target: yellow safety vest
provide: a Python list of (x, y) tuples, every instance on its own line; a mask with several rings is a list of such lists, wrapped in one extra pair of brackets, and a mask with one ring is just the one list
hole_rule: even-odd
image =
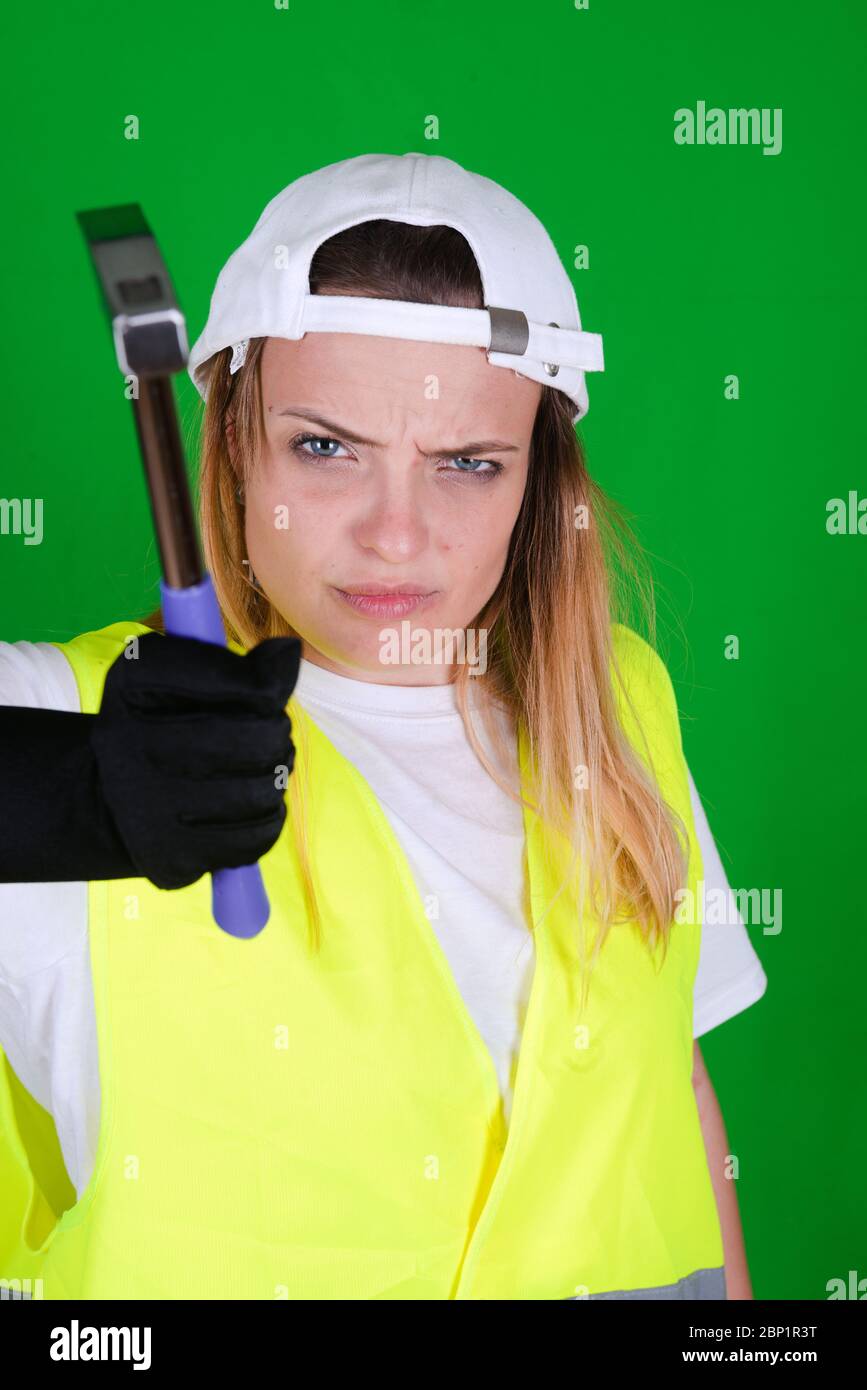
[[(322, 952), (310, 951), (301, 880), (288, 825), (261, 863), (272, 916), (258, 937), (240, 941), (212, 921), (210, 875), (183, 890), (161, 891), (144, 878), (89, 882), (89, 931), (101, 1084), (101, 1123), (93, 1176), (78, 1202), (66, 1174), (52, 1120), (0, 1058), (0, 1292), (54, 1299), (519, 1299), (725, 1297), (721, 1233), (692, 1084), (692, 998), (701, 927), (675, 922), (661, 970), (633, 924), (612, 927), (591, 977), (588, 1007), (579, 1021), (579, 963), (568, 894), (538, 923), (560, 880), (543, 847), (541, 821), (525, 809), (529, 906), (535, 930), (536, 966), (507, 1133), (494, 1063), (465, 1005), (402, 851), (371, 787), (292, 698), (287, 707), (296, 733), (296, 775), (306, 762), (310, 843), (322, 914)], [(690, 829), (690, 889), (701, 875), (675, 700), (665, 666), (637, 634), (615, 625), (618, 654), (658, 767), (660, 788)], [(84, 712), (98, 711), (107, 670), (130, 638), (149, 629), (121, 622), (58, 644), (73, 666)], [(622, 710), (623, 726), (635, 744), (631, 714)], [(526, 750), (520, 738), (520, 774), (526, 778)]]

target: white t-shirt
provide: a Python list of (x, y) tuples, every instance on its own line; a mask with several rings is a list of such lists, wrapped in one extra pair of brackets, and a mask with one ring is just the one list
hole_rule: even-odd
[[(430, 921), (469, 1012), (496, 1066), (508, 1121), (515, 1067), (534, 968), (534, 945), (522, 911), (523, 811), (488, 776), (469, 744), (451, 686), (400, 687), (357, 681), (302, 660), (294, 696), (323, 732), (370, 784), (405, 852)], [(96, 1023), (88, 947), (86, 882), (0, 885), (0, 1043), (20, 1080), (53, 1117), (69, 1175), (80, 1197), (88, 1183), (95, 1157), (101, 1112)], [(732, 899), (725, 926), (704, 925), (694, 997), (694, 1036), (698, 1037), (761, 998), (768, 982)], [(80, 710), (76, 677), (64, 654), (47, 642), (0, 642), (0, 704)], [(707, 889), (730, 890), (691, 775), (690, 791)]]

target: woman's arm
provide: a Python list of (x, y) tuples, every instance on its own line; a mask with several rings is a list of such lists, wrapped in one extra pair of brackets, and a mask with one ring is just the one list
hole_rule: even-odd
[(726, 1159), (730, 1152), (723, 1116), (698, 1043), (694, 1040), (693, 1059), (693, 1082), (707, 1158), (720, 1221), (723, 1243), (727, 1296), (728, 1300), (747, 1300), (753, 1298), (736, 1193), (735, 1181), (725, 1175)]

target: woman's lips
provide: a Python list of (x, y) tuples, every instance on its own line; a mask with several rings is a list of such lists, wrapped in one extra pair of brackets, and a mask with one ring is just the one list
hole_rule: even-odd
[(334, 593), (357, 612), (378, 618), (387, 617), (398, 618), (432, 604), (438, 596), (438, 591), (428, 594), (352, 594), (335, 587)]

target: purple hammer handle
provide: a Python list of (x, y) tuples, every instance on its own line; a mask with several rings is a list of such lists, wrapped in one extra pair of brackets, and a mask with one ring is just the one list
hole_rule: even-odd
[[(255, 864), (219, 870), (212, 875), (212, 908), (214, 919), (223, 930), (237, 938), (249, 938), (258, 934), (268, 920), (270, 909), (259, 866)], [(226, 634), (210, 575), (206, 574), (199, 583), (183, 589), (171, 588), (161, 579), (160, 588), (165, 629), (168, 633), (222, 645), (226, 643)]]

